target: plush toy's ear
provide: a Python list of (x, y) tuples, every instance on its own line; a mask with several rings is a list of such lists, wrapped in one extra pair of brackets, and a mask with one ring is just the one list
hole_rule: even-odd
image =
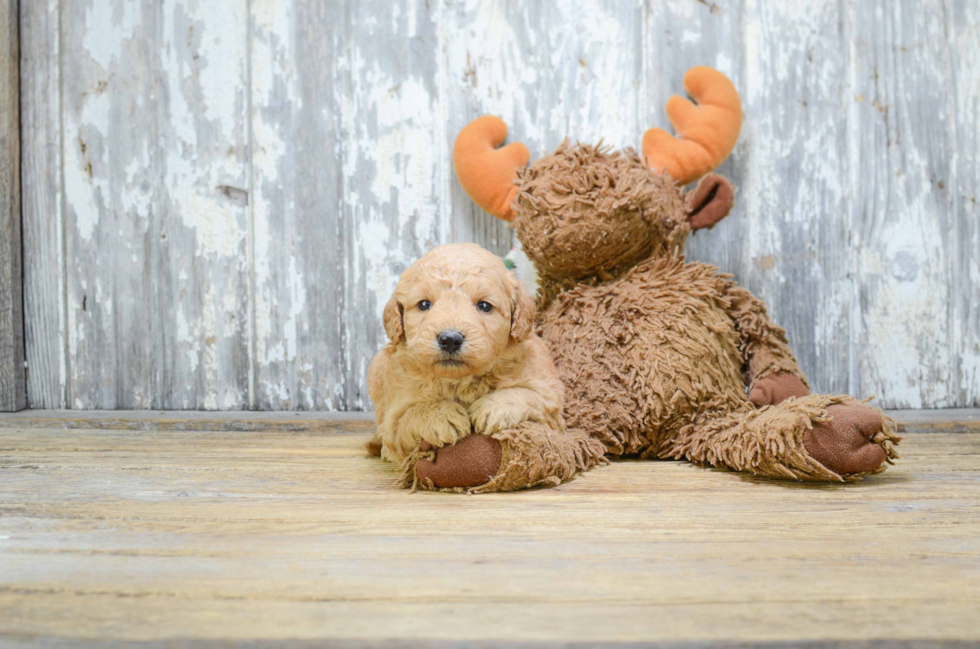
[(535, 306), (535, 302), (521, 282), (514, 277), (515, 295), (514, 304), (511, 317), (511, 325), (510, 338), (516, 342), (520, 342), (526, 339), (531, 332), (533, 328), (536, 310)]
[(726, 216), (734, 205), (734, 189), (728, 180), (719, 174), (709, 174), (698, 183), (695, 189), (685, 196), (685, 204), (689, 223), (692, 229), (711, 228)]
[(384, 327), (390, 341), (397, 344), (404, 341), (403, 308), (393, 294), (383, 310), (383, 317)]

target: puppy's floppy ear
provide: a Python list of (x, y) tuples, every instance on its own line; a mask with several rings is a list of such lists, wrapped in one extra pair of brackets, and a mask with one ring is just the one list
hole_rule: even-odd
[(510, 336), (513, 341), (518, 342), (525, 340), (531, 332), (533, 328), (536, 310), (534, 301), (520, 281), (514, 276), (512, 280), (514, 289), (514, 304), (511, 317), (511, 327)]
[(395, 295), (392, 296), (384, 308), (383, 317), (384, 327), (388, 337), (393, 343), (399, 343), (405, 340), (403, 320), (403, 307), (397, 300)]

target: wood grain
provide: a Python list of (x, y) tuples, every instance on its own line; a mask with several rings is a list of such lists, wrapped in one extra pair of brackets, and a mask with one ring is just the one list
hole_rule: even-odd
[(67, 356), (66, 325), (64, 237), (62, 211), (64, 200), (62, 189), (61, 139), (60, 24), (59, 0), (33, 0), (20, 5), (20, 32), (23, 67), (21, 77), (21, 124), (23, 143), (22, 160), (25, 338), (28, 367), (28, 396), (31, 408), (67, 408)]
[(211, 3), (145, 2), (120, 5), (65, 1), (60, 4), (62, 27), (62, 169), (65, 198), (64, 227), (66, 272), (67, 406), (79, 409), (96, 403), (108, 408), (234, 409), (248, 406), (247, 277), (245, 273), (247, 216), (246, 15), (243, 7), (228, 9)]
[(714, 65), (732, 78), (744, 98), (745, 118), (741, 142), (720, 170), (739, 187), (734, 212), (716, 228), (692, 238), (690, 257), (716, 264), (767, 301), (817, 391), (875, 395), (883, 408), (980, 406), (980, 230), (976, 195), (980, 50), (980, 10), (969, 0), (780, 3), (767, 0), (621, 2), (568, 0), (545, 3), (403, 0), (392, 3), (253, 0), (230, 5), (202, 0), (116, 5), (75, 0), (41, 0), (21, 5), (23, 42), (25, 302), (29, 401), (33, 407), (367, 410), (365, 367), (384, 340), (379, 314), (401, 270), (432, 245), (470, 239), (503, 254), (511, 246), (511, 229), (474, 207), (453, 176), (450, 145), (461, 126), (482, 113), (500, 114), (536, 157), (549, 153), (565, 138), (636, 147), (646, 127), (667, 125), (663, 106), (691, 65)]
[[(0, 413), (0, 429), (74, 429), (79, 428), (151, 431), (159, 430), (232, 431), (291, 431), (308, 432), (352, 430), (370, 430), (374, 424), (374, 413), (355, 411), (342, 412), (280, 411), (246, 412), (238, 411), (214, 412), (200, 411), (110, 411), (36, 410), (32, 409), (14, 413)], [(942, 410), (893, 410), (885, 412), (897, 423), (899, 432), (927, 433), (932, 432), (980, 432), (980, 409), (946, 409)]]
[(19, 67), (18, 0), (1, 0), (0, 5), (0, 411), (15, 411), (26, 407), (26, 380), (24, 370), (24, 329), (21, 233)]
[(347, 91), (344, 73), (346, 9), (342, 3), (312, 3), (259, 0), (251, 2), (250, 53), (250, 124), (252, 189), (250, 211), (252, 226), (249, 263), (253, 286), (250, 300), (251, 322), (251, 408), (347, 410), (344, 231), (349, 225), (343, 211), (344, 191), (342, 99)]
[(953, 303), (951, 313), (952, 338), (951, 379), (953, 401), (957, 404), (968, 404), (976, 401), (980, 392), (980, 280), (980, 158), (980, 5), (970, 0), (954, 0), (947, 11), (945, 28), (950, 49), (952, 92), (946, 99), (953, 117), (951, 128), (956, 148), (951, 164), (956, 180), (948, 184), (953, 228), (950, 234), (952, 270), (951, 296)]
[(341, 639), (366, 642), (397, 638), (407, 641), (563, 642), (862, 641), (979, 641), (975, 616), (980, 596), (980, 434), (908, 434), (900, 464), (860, 484), (820, 486), (775, 482), (702, 469), (678, 462), (621, 462), (594, 470), (559, 488), (483, 496), (407, 492), (394, 488), (397, 468), (365, 456), (362, 445), (371, 432), (326, 432), (127, 430), (5, 429), (0, 532), (0, 639), (212, 641)]
[(749, 124), (744, 156), (731, 162), (744, 174), (738, 197), (749, 223), (730, 225), (743, 230), (738, 269), (744, 283), (757, 295), (763, 296), (774, 319), (786, 328), (799, 362), (816, 392), (850, 393), (863, 398), (873, 395), (850, 383), (850, 363), (852, 270), (848, 223), (839, 216), (845, 214), (849, 191), (846, 183), (847, 97), (846, 37), (841, 28), (838, 2), (787, 3), (776, 1), (748, 2), (745, 8), (746, 41), (756, 43), (744, 51), (744, 90), (746, 113), (756, 116)]
[(367, 394), (367, 366), (374, 354), (388, 341), (380, 324), (382, 312), (402, 271), (433, 246), (450, 241), (448, 183), (451, 166), (444, 100), (440, 97), (441, 73), (441, 4), (411, 0), (362, 0), (351, 3), (347, 35), (349, 82), (344, 100), (345, 165), (343, 254), (347, 262), (343, 278), (345, 297), (346, 409), (372, 409)]
[[(847, 18), (853, 38), (852, 81), (855, 97), (851, 171), (855, 198), (851, 211), (856, 271), (861, 280), (858, 290), (860, 319), (854, 340), (860, 393), (885, 395), (906, 407), (959, 407), (952, 390), (952, 357), (958, 352), (948, 344), (951, 339), (952, 284), (950, 252), (953, 217), (949, 192), (956, 185), (952, 167), (954, 110), (951, 95), (949, 51), (943, 3), (913, 0), (906, 3), (868, 2), (851, 5)], [(906, 354), (916, 359), (915, 365), (902, 362)]]

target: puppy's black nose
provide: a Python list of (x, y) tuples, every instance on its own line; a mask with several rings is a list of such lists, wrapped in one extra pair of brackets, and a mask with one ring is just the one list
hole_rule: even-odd
[(439, 333), (437, 337), (437, 341), (440, 349), (450, 354), (457, 352), (463, 344), (464, 340), (464, 336), (461, 332), (454, 330), (447, 330)]

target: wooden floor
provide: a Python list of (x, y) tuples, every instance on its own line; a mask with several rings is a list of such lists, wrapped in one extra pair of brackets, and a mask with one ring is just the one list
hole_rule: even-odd
[(755, 479), (674, 462), (624, 462), (594, 470), (559, 488), (480, 496), (407, 492), (394, 487), (397, 471), (362, 451), (372, 427), (366, 420), (290, 415), (138, 415), (110, 413), (82, 420), (60, 412), (0, 416), (0, 645), (72, 646), (109, 640), (157, 641), (168, 646), (214, 641), (271, 640), (308, 646), (313, 639), (340, 639), (345, 646), (424, 640), (439, 646), (454, 644), (440, 641), (709, 644), (719, 640), (788, 642), (849, 640), (980, 641), (980, 416), (964, 411), (954, 415), (906, 413), (907, 433), (899, 465), (860, 484), (815, 486)]

